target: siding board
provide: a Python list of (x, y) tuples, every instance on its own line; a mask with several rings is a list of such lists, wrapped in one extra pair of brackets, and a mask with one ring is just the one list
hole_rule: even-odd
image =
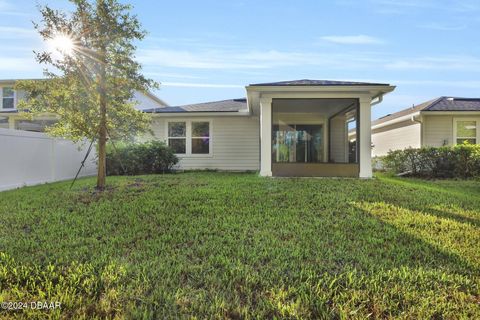
[(178, 168), (187, 170), (198, 169), (232, 170), (237, 171), (255, 171), (259, 170), (259, 121), (258, 117), (202, 117), (185, 117), (179, 118), (157, 118), (152, 121), (152, 129), (156, 138), (166, 142), (166, 125), (168, 121), (195, 121), (210, 120), (212, 124), (211, 133), (211, 140), (212, 156), (205, 156), (183, 157), (179, 156), (180, 160)]
[(382, 130), (373, 130), (372, 135), (372, 141), (373, 147), (372, 152), (372, 156), (382, 156), (387, 154), (391, 150), (398, 150), (405, 149), (410, 147), (415, 148), (419, 148), (421, 143), (421, 127), (420, 123), (408, 121), (380, 128)]

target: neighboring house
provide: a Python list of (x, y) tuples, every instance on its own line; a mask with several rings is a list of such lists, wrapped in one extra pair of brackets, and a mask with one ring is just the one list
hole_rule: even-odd
[[(20, 91), (14, 90), (16, 80), (0, 80), (0, 128), (30, 131), (39, 132), (43, 132), (45, 127), (52, 124), (56, 121), (55, 115), (50, 115), (38, 116), (34, 119), (27, 119), (17, 111), (17, 105), (20, 100), (25, 97), (25, 93)], [(150, 93), (144, 94), (140, 92), (135, 92), (134, 99), (138, 102), (137, 109), (141, 110), (167, 106), (166, 103), (157, 97)]]
[(458, 144), (467, 141), (473, 144), (480, 144), (480, 98), (440, 97), (398, 112), (380, 118), (372, 122), (372, 156), (382, 156), (387, 154), (389, 150), (396, 150), (408, 148), (408, 147), (417, 148), (424, 146), (431, 146), (435, 147)]
[[(382, 101), (383, 95), (394, 90), (395, 87), (388, 84), (315, 80), (297, 80), (280, 82), (253, 84), (246, 87), (247, 99), (236, 99), (195, 104), (175, 107), (162, 107), (143, 110), (152, 114), (153, 120), (152, 128), (156, 138), (163, 140), (175, 150), (180, 159), (179, 169), (208, 169), (238, 171), (250, 170), (259, 171), (261, 176), (346, 176), (368, 178), (372, 176), (371, 155), (371, 106)], [(359, 139), (349, 139), (348, 130), (355, 132)]]

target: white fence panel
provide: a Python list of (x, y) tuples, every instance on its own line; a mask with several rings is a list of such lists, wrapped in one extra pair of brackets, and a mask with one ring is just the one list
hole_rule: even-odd
[[(0, 191), (25, 186), (70, 179), (74, 177), (85, 155), (88, 148), (88, 144), (75, 144), (71, 141), (52, 138), (43, 133), (4, 129), (0, 129)], [(88, 176), (96, 174), (95, 149), (92, 150), (79, 176)]]

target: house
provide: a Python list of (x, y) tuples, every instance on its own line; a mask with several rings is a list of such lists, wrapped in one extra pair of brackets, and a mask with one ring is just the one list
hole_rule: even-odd
[[(152, 114), (152, 127), (155, 138), (163, 140), (174, 149), (180, 160), (179, 169), (208, 169), (238, 171), (252, 170), (259, 171), (261, 176), (340, 176), (368, 178), (372, 176), (371, 153), (371, 107), (382, 101), (384, 95), (395, 89), (390, 84), (317, 80), (297, 80), (278, 82), (251, 84), (246, 87), (246, 98), (219, 101), (171, 107), (165, 106), (143, 110)], [(358, 139), (349, 139), (349, 130), (354, 131)]]
[[(261, 176), (331, 176), (368, 178), (372, 176), (371, 157), (371, 107), (381, 102), (385, 94), (393, 91), (395, 87), (388, 84), (321, 80), (298, 80), (278, 82), (253, 84), (246, 86), (246, 98), (235, 99), (179, 106), (169, 106), (151, 94), (144, 95), (137, 93), (138, 108), (152, 116), (152, 130), (156, 138), (164, 141), (173, 148), (180, 159), (178, 168), (182, 170), (203, 169), (234, 171), (259, 171)], [(16, 103), (25, 95), (13, 89), (15, 80), (2, 80), (0, 84), (0, 127), (41, 132), (45, 126), (55, 121), (54, 115), (28, 120), (18, 113)], [(359, 139), (349, 137), (349, 131), (354, 132)]]
[(480, 98), (469, 98), (447, 97), (443, 96), (380, 118), (372, 122), (372, 156), (382, 156), (387, 154), (389, 150), (396, 150), (408, 148), (408, 147), (417, 148), (425, 146), (431, 146), (435, 147), (458, 144), (467, 141), (470, 143), (476, 144), (480, 142)]
[[(45, 127), (52, 124), (56, 121), (55, 115), (50, 115), (38, 116), (34, 119), (27, 119), (17, 110), (17, 105), (20, 100), (25, 97), (25, 93), (14, 89), (16, 80), (0, 80), (0, 128), (30, 131), (39, 132), (43, 132)], [(154, 95), (150, 93), (135, 92), (134, 98), (138, 103), (136, 107), (140, 110), (149, 109), (157, 107), (163, 107), (168, 106), (165, 102)]]

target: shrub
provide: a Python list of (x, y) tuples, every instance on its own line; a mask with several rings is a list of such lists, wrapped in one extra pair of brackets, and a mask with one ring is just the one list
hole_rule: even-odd
[(165, 145), (163, 142), (154, 140), (144, 143), (116, 143), (115, 146), (110, 144), (107, 149), (107, 175), (134, 175), (170, 172), (174, 165), (178, 163), (178, 159), (171, 148)]
[(474, 145), (465, 143), (460, 145), (439, 147), (408, 148), (403, 150), (391, 151), (385, 156), (376, 161), (381, 161), (384, 169), (394, 173), (407, 173), (413, 176), (439, 178), (461, 178), (476, 177), (480, 176), (480, 145)]

